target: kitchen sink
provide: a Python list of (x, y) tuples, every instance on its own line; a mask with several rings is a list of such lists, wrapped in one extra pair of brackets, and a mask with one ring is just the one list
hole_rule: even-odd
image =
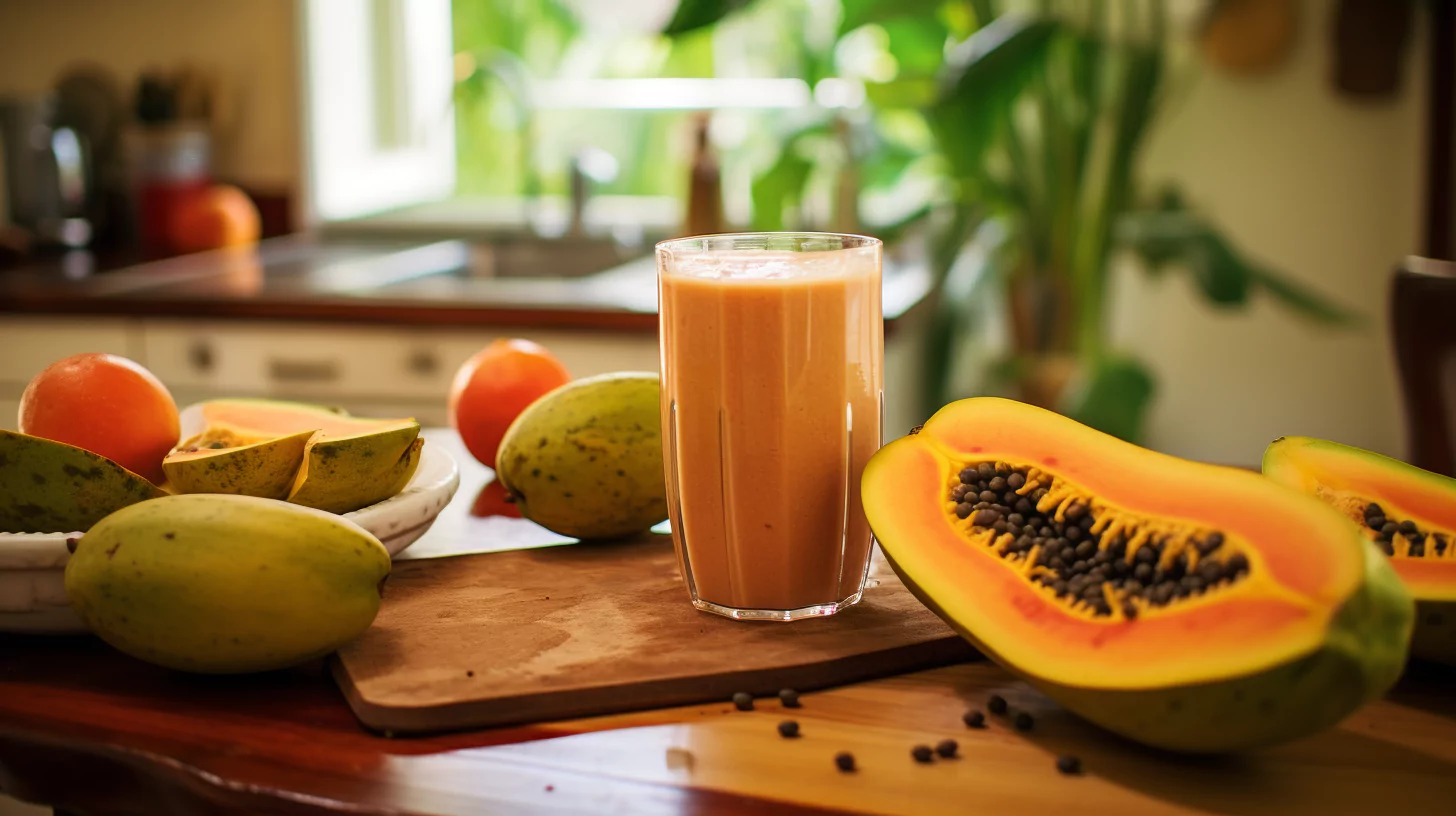
[(624, 246), (610, 239), (576, 238), (545, 239), (532, 237), (510, 237), (490, 241), (467, 244), (468, 263), (455, 274), (471, 278), (580, 278), (595, 274), (646, 254), (644, 249)]

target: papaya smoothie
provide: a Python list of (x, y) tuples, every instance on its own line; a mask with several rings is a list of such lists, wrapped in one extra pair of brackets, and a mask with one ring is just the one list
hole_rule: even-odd
[(791, 620), (831, 614), (860, 600), (871, 549), (871, 534), (860, 503), (860, 478), (865, 464), (881, 442), (883, 331), (881, 296), (881, 244), (877, 239), (846, 235), (770, 233), (682, 239), (658, 244), (658, 264), (664, 454), (671, 520), (680, 568), (696, 608), (739, 619)]

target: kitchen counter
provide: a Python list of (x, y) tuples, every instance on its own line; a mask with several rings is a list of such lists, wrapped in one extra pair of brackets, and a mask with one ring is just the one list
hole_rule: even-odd
[[(464, 241), (412, 242), (289, 236), (261, 242), (255, 250), (204, 253), (136, 265), (107, 272), (92, 272), (83, 264), (47, 263), (0, 271), (0, 311), (33, 315), (105, 315), (135, 317), (226, 318), (443, 326), (500, 326), (652, 332), (657, 329), (655, 263), (649, 247), (622, 255), (601, 272), (573, 277), (548, 276), (531, 269), (497, 270), (477, 245)], [(884, 307), (887, 333), (932, 291), (931, 275), (924, 265), (886, 261)]]

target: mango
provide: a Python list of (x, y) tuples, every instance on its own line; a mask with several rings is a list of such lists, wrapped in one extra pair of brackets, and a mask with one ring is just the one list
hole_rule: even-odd
[(0, 429), (0, 532), (27, 533), (71, 532), (84, 531), (112, 512), (142, 501), (167, 495), (143, 477), (100, 455), (63, 443)]
[(652, 372), (621, 372), (577, 380), (553, 390), (526, 408), (508, 428), (497, 453), (497, 477), (515, 501), (523, 516), (555, 532), (580, 539), (610, 539), (642, 532), (668, 518), (662, 447), (659, 377)]
[(65, 575), (65, 588), (73, 609), (91, 630), (124, 653), (162, 666), (198, 673), (243, 673), (282, 668), (328, 654), (369, 628), (379, 609), (382, 585), (390, 570), (390, 555), (376, 537), (349, 521), (319, 510), (262, 498), (227, 495), (195, 494), (171, 496), (123, 508), (100, 521), (76, 541)]

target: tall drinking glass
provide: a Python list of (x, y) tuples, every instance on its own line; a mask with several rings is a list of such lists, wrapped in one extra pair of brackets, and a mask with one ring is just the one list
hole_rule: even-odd
[(657, 244), (665, 468), (673, 536), (681, 570), (696, 608), (737, 619), (790, 620), (833, 614), (861, 599), (871, 550), (871, 534), (860, 504), (860, 477), (866, 462), (881, 444), (883, 331), (881, 296), (881, 241), (870, 237), (813, 233), (759, 233), (685, 238)]

